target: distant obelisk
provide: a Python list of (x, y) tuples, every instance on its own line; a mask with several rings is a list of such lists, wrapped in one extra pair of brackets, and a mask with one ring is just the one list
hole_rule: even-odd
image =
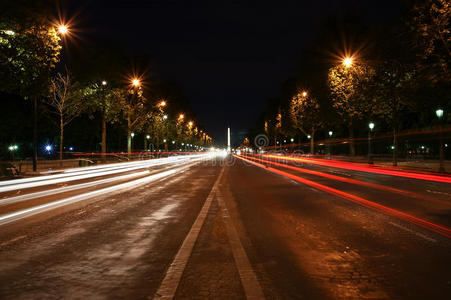
[(231, 152), (230, 137), (230, 127), (228, 127), (227, 134), (227, 152), (229, 153)]

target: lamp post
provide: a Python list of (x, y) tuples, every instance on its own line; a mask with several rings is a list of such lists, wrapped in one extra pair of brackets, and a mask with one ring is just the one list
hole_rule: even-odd
[(12, 161), (15, 161), (15, 151), (17, 151), (18, 147), (17, 145), (10, 145), (12, 146), (8, 146), (10, 147), (8, 148), (11, 153), (12, 159)]
[(135, 135), (134, 132), (131, 132), (130, 136), (131, 138), (130, 137), (131, 145), (131, 153), (133, 153), (133, 139)]
[[(329, 149), (329, 157), (331, 154), (331, 149), (332, 145), (331, 147), (331, 142), (328, 143)], [(333, 132), (334, 131), (328, 131), (329, 138), (332, 138)]]
[(375, 125), (373, 122), (370, 122), (368, 126), (369, 126), (368, 139), (368, 162), (369, 164), (373, 164), (373, 161), (371, 151), (371, 134), (373, 129)]
[(436, 116), (438, 117), (439, 121), (439, 161), (440, 159), (439, 168), (439, 172), (445, 172), (444, 163), (444, 150), (443, 143), (442, 124), (442, 118), (444, 113), (443, 109), (437, 109), (436, 112)]

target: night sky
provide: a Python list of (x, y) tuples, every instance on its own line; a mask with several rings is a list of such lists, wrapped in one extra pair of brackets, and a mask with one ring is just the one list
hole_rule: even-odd
[(75, 19), (80, 38), (76, 47), (95, 47), (96, 40), (105, 39), (116, 42), (125, 48), (136, 53), (149, 53), (152, 58), (150, 74), (153, 78), (174, 79), (181, 84), (195, 111), (200, 122), (217, 142), (224, 142), (227, 124), (231, 124), (232, 132), (236, 133), (248, 130), (253, 126), (257, 117), (264, 109), (267, 98), (277, 96), (282, 82), (295, 74), (300, 51), (311, 43), (318, 24), (330, 15), (341, 15), (351, 10), (367, 17), (370, 21), (377, 22), (396, 16), (396, 1), (172, 1), (168, 0), (126, 1), (97, 1), (70, 1), (64, 9), (73, 15), (78, 13)]

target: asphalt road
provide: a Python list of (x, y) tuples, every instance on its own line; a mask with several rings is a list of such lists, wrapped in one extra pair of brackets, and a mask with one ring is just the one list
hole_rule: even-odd
[(54, 175), (65, 181), (27, 186), (0, 185), (0, 299), (67, 298), (194, 299), (451, 299), (451, 183), (385, 175), (327, 166), (274, 159), (268, 162), (265, 157), (215, 157), (198, 155), (176, 161), (165, 161), (124, 166), (119, 172), (115, 166), (90, 173), (60, 174), (51, 175), (44, 180), (55, 180)]

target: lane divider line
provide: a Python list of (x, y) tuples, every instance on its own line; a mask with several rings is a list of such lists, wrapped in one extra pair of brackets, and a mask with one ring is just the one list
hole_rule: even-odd
[(236, 229), (230, 216), (225, 202), (219, 190), (218, 190), (216, 199), (223, 214), (223, 219), (226, 227), (226, 231), (228, 236), (233, 255), (240, 277), (243, 288), (247, 299), (265, 299), (265, 297), (256, 275), (253, 269), (240, 240)]
[(318, 183), (292, 174), (284, 171), (261, 164), (239, 156), (233, 155), (242, 160), (243, 160), (274, 173), (278, 174), (296, 181), (310, 186), (317, 189), (353, 202), (365, 207), (373, 209), (382, 213), (396, 217), (417, 225), (446, 237), (451, 238), (451, 228), (439, 225), (420, 218), (371, 201), (358, 196), (347, 193)]
[(220, 173), (204, 203), (188, 234), (185, 238), (174, 259), (167, 271), (165, 276), (153, 298), (154, 299), (173, 299), (174, 297), (184, 271), (200, 232), (211, 206), (211, 204), (215, 196), (219, 183), (222, 178), (225, 168), (223, 166)]

